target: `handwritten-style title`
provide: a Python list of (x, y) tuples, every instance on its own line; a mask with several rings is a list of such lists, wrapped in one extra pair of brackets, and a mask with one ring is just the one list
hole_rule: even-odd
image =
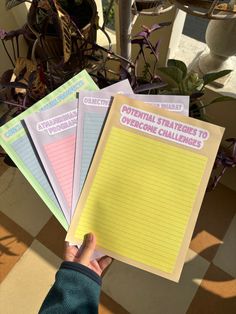
[(121, 108), (121, 112), (120, 123), (125, 126), (141, 131), (154, 136), (196, 149), (202, 149), (205, 141), (209, 138), (209, 133), (207, 130), (188, 124), (172, 119), (156, 114), (152, 113), (139, 109), (133, 107), (128, 105), (123, 105)]
[(60, 133), (72, 128), (76, 127), (77, 123), (77, 109), (75, 109), (65, 113), (46, 120), (41, 121), (37, 123), (37, 131), (41, 132), (43, 131), (47, 131), (49, 135), (54, 135), (58, 133)]

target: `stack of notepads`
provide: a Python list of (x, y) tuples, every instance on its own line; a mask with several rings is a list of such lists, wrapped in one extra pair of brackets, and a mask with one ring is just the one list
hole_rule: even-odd
[(94, 232), (97, 238), (97, 249), (100, 254), (107, 254), (118, 260), (175, 281), (179, 279), (191, 237), (221, 138), (223, 134), (223, 128), (188, 117), (189, 96), (134, 95), (127, 80), (119, 82), (102, 90), (98, 88), (86, 71), (83, 71), (27, 110), (1, 127), (1, 144), (6, 151), (64, 228), (68, 229), (67, 241), (80, 245), (85, 233)]

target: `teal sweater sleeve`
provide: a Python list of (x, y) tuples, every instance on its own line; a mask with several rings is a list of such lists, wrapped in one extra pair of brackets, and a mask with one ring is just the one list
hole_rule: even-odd
[(85, 266), (77, 263), (71, 262), (63, 262), (58, 272), (57, 271), (55, 282), (45, 299), (40, 309), (39, 314), (94, 314), (98, 313), (98, 307), (100, 292), (101, 282), (101, 278), (94, 272)]

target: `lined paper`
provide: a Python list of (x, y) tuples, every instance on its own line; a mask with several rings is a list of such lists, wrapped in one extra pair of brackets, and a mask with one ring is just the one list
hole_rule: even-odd
[[(106, 110), (102, 107), (100, 111), (98, 107), (95, 112), (84, 112), (83, 117), (84, 120), (83, 125), (83, 137), (81, 153), (81, 158), (80, 181), (80, 189), (79, 194), (80, 194), (93, 156), (105, 119), (107, 115), (108, 106)], [(156, 107), (160, 107), (164, 105), (168, 105), (177, 106), (181, 107), (181, 110), (174, 109), (170, 109), (168, 106), (164, 107), (166, 110), (175, 111), (181, 114), (188, 115), (189, 100), (189, 96), (183, 96), (149, 95), (129, 94), (129, 97), (133, 99), (141, 100), (147, 103), (150, 103)], [(98, 92), (90, 92), (92, 96), (92, 94), (103, 95), (103, 90)], [(166, 103), (167, 99), (169, 100), (169, 103)], [(82, 107), (81, 110), (85, 110)], [(84, 95), (83, 91), (81, 94)]]
[(81, 162), (80, 177), (80, 189), (79, 193), (80, 193), (82, 188), (92, 159), (98, 140), (99, 134), (101, 133), (102, 125), (103, 125), (106, 114), (105, 112), (98, 113), (92, 112), (86, 112), (84, 115), (84, 121), (83, 138)]
[[(79, 93), (79, 100), (78, 121), (75, 156), (75, 166), (74, 173), (76, 174), (73, 179), (72, 207), (71, 214), (72, 217), (82, 189), (97, 143), (107, 112), (110, 106), (111, 97), (116, 93), (128, 93), (132, 95), (133, 91), (128, 79), (126, 79), (102, 89), (101, 91), (95, 93), (87, 91), (83, 91)], [(94, 125), (92, 124), (94, 119)]]
[[(48, 180), (38, 156), (32, 147), (32, 143), (28, 135), (22, 122), (26, 118), (33, 113), (40, 112), (45, 112), (55, 107), (66, 106), (69, 100), (76, 100), (76, 92), (83, 90), (98, 90), (97, 86), (89, 75), (85, 69), (65, 83), (37, 102), (32, 106), (16, 117), (8, 122), (0, 128), (0, 144), (11, 158), (19, 169), (29, 182), (64, 228), (68, 229), (68, 222), (65, 217), (57, 200), (56, 200), (54, 192)], [(22, 142), (24, 146), (20, 147), (20, 143)]]
[(69, 102), (65, 105), (53, 108), (45, 112), (40, 112), (34, 113), (25, 118), (25, 122), (40, 159), (45, 170), (50, 183), (68, 223), (70, 222), (71, 214), (71, 203), (74, 166), (75, 145), (76, 139), (77, 113), (77, 100)]
[[(63, 193), (67, 203), (66, 209), (67, 207), (68, 211), (71, 207), (71, 202), (72, 186), (73, 180), (72, 182), (74, 168), (74, 164), (75, 142), (76, 138), (75, 133), (63, 139), (58, 140), (54, 143), (44, 145), (44, 147), (48, 160), (51, 164), (54, 174), (58, 181)], [(70, 217), (70, 213), (68, 213), (68, 217)]]
[[(72, 210), (72, 212), (75, 207), (84, 184), (95, 150), (108, 110), (110, 106), (110, 103), (104, 104), (103, 105), (94, 103), (83, 102), (84, 97), (93, 98), (104, 100), (104, 97), (107, 101), (113, 94), (106, 93), (102, 90), (98, 92), (90, 92), (82, 91), (80, 94), (79, 103), (79, 121), (77, 131), (78, 133), (82, 133), (82, 137), (77, 136), (78, 143), (76, 150), (76, 159), (80, 160), (82, 161), (75, 166), (75, 173), (78, 173), (79, 181), (75, 176), (74, 180)], [(188, 115), (189, 107), (189, 96), (144, 95), (134, 94), (129, 94), (128, 97), (150, 103), (156, 107), (162, 107), (168, 110), (177, 112), (183, 115)], [(123, 86), (123, 90), (126, 94), (131, 87), (128, 86)], [(118, 87), (118, 83), (108, 88)]]
[(17, 155), (22, 159), (23, 163), (27, 165), (28, 170), (33, 176), (44, 190), (47, 194), (54, 206), (59, 206), (56, 198), (42, 168), (38, 166), (38, 159), (37, 159), (34, 151), (32, 146), (28, 144), (28, 140), (29, 141), (27, 137), (20, 137), (19, 139), (15, 140), (12, 144), (12, 146)]
[(82, 239), (83, 235), (92, 231), (96, 234), (98, 246), (125, 257), (127, 256), (135, 261), (168, 273), (173, 271), (196, 195), (207, 161), (206, 157), (193, 152), (145, 137), (117, 128), (113, 127), (111, 131), (84, 207), (75, 234), (75, 238)]
[(97, 248), (103, 253), (121, 261), (171, 280), (178, 282), (180, 277), (191, 238), (217, 152), (224, 132), (224, 128), (168, 111), (122, 95), (115, 95), (100, 139), (72, 220), (66, 239), (72, 243), (81, 243), (84, 234), (93, 231), (97, 237)]

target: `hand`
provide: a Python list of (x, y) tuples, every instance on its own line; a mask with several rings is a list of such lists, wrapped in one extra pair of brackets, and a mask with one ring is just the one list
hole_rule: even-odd
[(86, 235), (85, 234), (83, 242), (80, 248), (78, 250), (78, 247), (74, 245), (70, 245), (67, 241), (65, 250), (64, 259), (65, 261), (76, 262), (81, 264), (89, 268), (99, 275), (100, 277), (102, 273), (112, 262), (112, 257), (105, 256), (101, 258), (96, 260), (96, 259), (91, 261), (91, 256), (93, 255), (96, 245), (96, 238), (94, 234), (90, 233)]

